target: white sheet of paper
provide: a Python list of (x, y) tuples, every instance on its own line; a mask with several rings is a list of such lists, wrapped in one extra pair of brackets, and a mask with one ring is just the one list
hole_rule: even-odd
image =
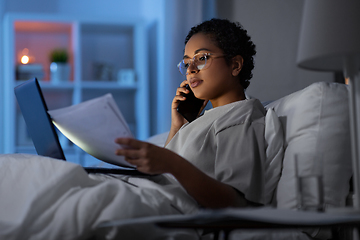
[(114, 142), (114, 140), (119, 137), (133, 137), (129, 128), (124, 118), (110, 93), (103, 96), (83, 102), (79, 104), (59, 109), (48, 111), (55, 125), (67, 138), (86, 152), (95, 157), (103, 161), (117, 165), (127, 167), (134, 167), (123, 159), (124, 157), (115, 155), (115, 150), (122, 147)]

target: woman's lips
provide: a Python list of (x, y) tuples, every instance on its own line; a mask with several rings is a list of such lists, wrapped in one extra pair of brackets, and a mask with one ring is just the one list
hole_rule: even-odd
[(191, 88), (195, 88), (196, 87), (202, 83), (202, 80), (197, 80), (199, 79), (190, 81), (190, 84)]

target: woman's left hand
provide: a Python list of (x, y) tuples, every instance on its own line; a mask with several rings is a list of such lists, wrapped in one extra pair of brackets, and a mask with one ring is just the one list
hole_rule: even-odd
[(138, 168), (136, 169), (144, 173), (151, 174), (160, 174), (170, 172), (172, 163), (170, 158), (174, 157), (175, 153), (167, 149), (145, 142), (140, 141), (132, 138), (118, 138), (114, 141), (122, 146), (126, 146), (126, 148), (120, 148), (116, 150), (116, 155), (120, 155), (124, 156), (126, 161)]

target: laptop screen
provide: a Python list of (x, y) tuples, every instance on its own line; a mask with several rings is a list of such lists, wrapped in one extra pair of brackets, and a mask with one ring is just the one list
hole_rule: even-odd
[(18, 103), (26, 124), (30, 136), (32, 140), (38, 155), (40, 155), (59, 159), (66, 160), (56, 132), (55, 128), (47, 111), (48, 109), (38, 82), (36, 78), (34, 78), (23, 83), (15, 88), (15, 93)]

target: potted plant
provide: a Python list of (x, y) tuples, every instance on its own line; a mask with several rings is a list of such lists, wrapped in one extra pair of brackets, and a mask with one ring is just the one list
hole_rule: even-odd
[(50, 54), (50, 63), (51, 61), (50, 68), (50, 77), (52, 82), (57, 83), (61, 82), (62, 81), (68, 81), (70, 78), (70, 66), (68, 63), (68, 53), (66, 49), (58, 48), (53, 50), (52, 50)]

